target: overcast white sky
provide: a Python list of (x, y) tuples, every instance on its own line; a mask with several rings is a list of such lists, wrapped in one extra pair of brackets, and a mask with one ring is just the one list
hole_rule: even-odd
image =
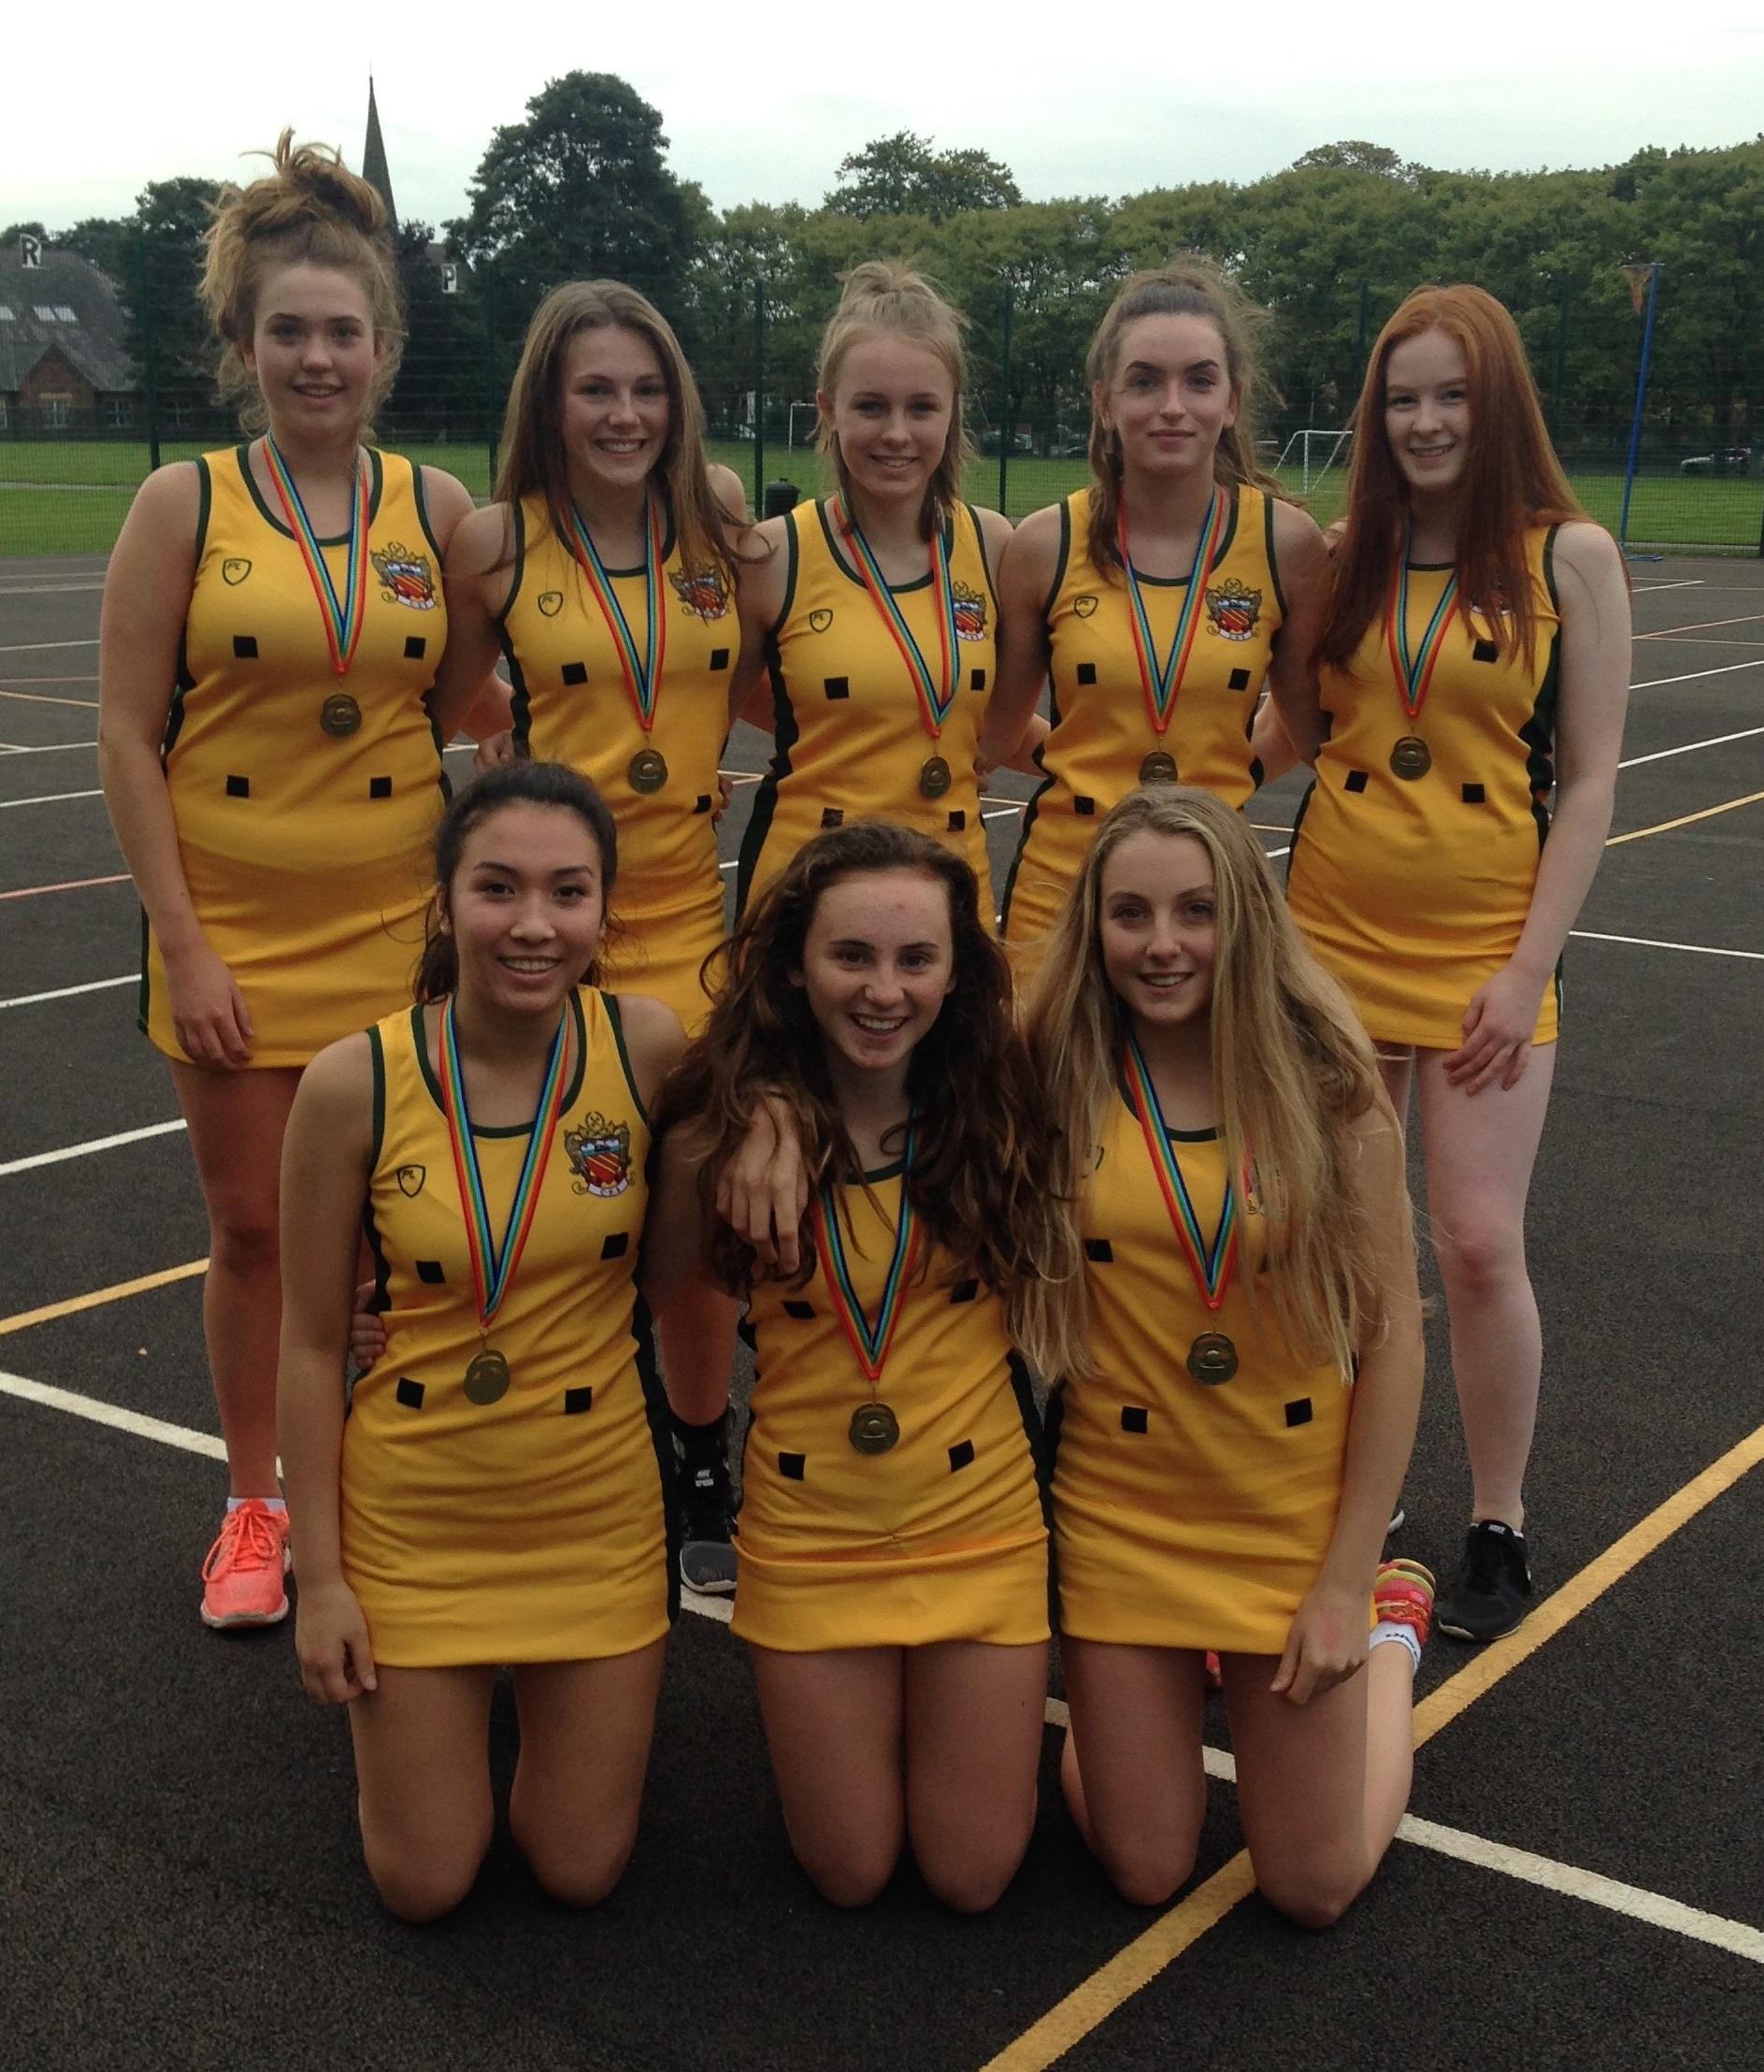
[(124, 215), (146, 180), (183, 173), (236, 178), (285, 122), (359, 159), (368, 70), (374, 71), (399, 213), (437, 222), (464, 212), (468, 181), (495, 126), (522, 120), (526, 100), (550, 78), (575, 68), (617, 72), (662, 112), (675, 173), (699, 181), (714, 203), (820, 201), (845, 152), (901, 127), (1004, 159), (1027, 197), (1126, 193), (1203, 179), (1253, 180), (1324, 142), (1362, 137), (1435, 166), (1510, 168), (1610, 164), (1646, 144), (1710, 146), (1747, 141), (1764, 125), (1764, 7), (1756, 0), (1477, 0), (1474, 6), (1355, 7), (1351, 0), (1262, 0), (1255, 6), (1084, 6), (1082, 0), (896, 0), (881, 10), (827, 0), (754, 0), (746, 8), (458, 5), (225, 8), (219, 0), (93, 1), (59, 18), (38, 6), (7, 36), (7, 116), (0, 130), (0, 221), (41, 219), (54, 231), (88, 215)]

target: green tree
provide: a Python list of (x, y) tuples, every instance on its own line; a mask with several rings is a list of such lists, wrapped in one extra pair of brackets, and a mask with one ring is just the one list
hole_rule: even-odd
[[(485, 413), (500, 408), (501, 396), (487, 397), (483, 309), (466, 266), (454, 259), (428, 223), (405, 220), (396, 234), (396, 253), (405, 313), (405, 341), (399, 373), (385, 413), (388, 429), (399, 438), (462, 439), (486, 435)], [(454, 291), (446, 289), (442, 267), (453, 266)]]
[(937, 223), (966, 210), (1011, 209), (1022, 203), (1021, 194), (1008, 166), (976, 148), (936, 151), (929, 140), (905, 130), (870, 142), (840, 162), (837, 186), (825, 196), (826, 209), (863, 222), (880, 216), (918, 215)]

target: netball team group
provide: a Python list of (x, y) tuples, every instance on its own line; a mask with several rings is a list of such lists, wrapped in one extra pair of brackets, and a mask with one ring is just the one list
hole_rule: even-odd
[[(1228, 279), (1191, 257), (1126, 281), (1091, 346), (1090, 483), (1019, 525), (963, 501), (963, 320), (923, 278), (893, 263), (857, 266), (821, 341), (817, 399), (831, 493), (757, 525), (707, 450), (693, 374), (657, 309), (617, 282), (563, 285), (536, 312), (511, 391), (494, 502), (368, 441), (397, 365), (401, 318), (381, 201), (328, 151), (282, 139), (270, 171), (218, 208), (203, 287), (250, 438), (145, 482), (109, 563), (102, 625), (102, 781), (147, 917), (142, 1026), (171, 1065), (211, 1224), (204, 1322), (232, 1484), (200, 1601), (210, 1627), (278, 1621), (297, 1576), (296, 1648), (307, 1691), (349, 1708), (366, 1867), (395, 1913), (434, 1919), (469, 1891), (494, 1828), (487, 1733), (494, 1679), (511, 1670), (521, 1740), (508, 1818), (545, 1890), (587, 1906), (612, 1889), (634, 1845), (667, 1632), (681, 1586), (733, 1591), (792, 1848), (830, 1902), (868, 1902), (906, 1853), (952, 1908), (992, 1906), (1028, 1847), (1054, 1632), (1071, 1712), (1062, 1778), (1073, 1819), (1122, 1894), (1155, 1905), (1190, 1875), (1204, 1807), (1203, 1700), (1222, 1681), (1257, 1884), (1294, 1920), (1328, 1924), (1372, 1877), (1409, 1796), (1413, 1676), (1430, 1623), (1472, 1643), (1511, 1630), (1531, 1593), (1524, 1490), (1542, 1352), (1523, 1226), (1558, 1032), (1560, 957), (1608, 831), (1628, 671), (1628, 593), (1615, 545), (1579, 511), (1549, 444), (1513, 321), (1475, 287), (1417, 290), (1379, 335), (1359, 403), (1347, 520), (1330, 543), (1258, 463), (1254, 311)], [(1464, 1560), (1446, 1588), (1384, 1548), (1415, 1432), (1425, 1360), (1403, 1137), (1415, 1112), (1471, 1480)], [(726, 935), (715, 833), (722, 745), (741, 716), (770, 733)], [(1312, 769), (1283, 888), (1238, 809), (1298, 761)], [(1008, 765), (1040, 779), (996, 901), (980, 814), (985, 773)], [(739, 1523), (730, 1494), (728, 1389), (738, 1321), (755, 1353)], [(479, 773), (450, 799), (442, 744), (475, 738)]]

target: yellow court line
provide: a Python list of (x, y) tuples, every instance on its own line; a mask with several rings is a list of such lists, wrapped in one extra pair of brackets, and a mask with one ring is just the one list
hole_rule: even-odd
[(1605, 846), (1614, 846), (1673, 829), (1751, 804), (1764, 800), (1764, 790), (1651, 827), (1609, 838)]
[[(1513, 1633), (1488, 1646), (1415, 1707), (1416, 1748), (1427, 1742), (1631, 1571), (1668, 1538), (1764, 1459), (1764, 1426), (1758, 1428), (1657, 1507), (1540, 1605)], [(980, 2072), (1044, 2072), (1154, 1978), (1254, 1890), (1254, 1873), (1245, 1849), (982, 2067)]]
[(204, 1258), (0, 1320), (0, 1336), (12, 1334), (70, 1315), (103, 1306), (158, 1288), (196, 1276), (207, 1271), (208, 1259)]

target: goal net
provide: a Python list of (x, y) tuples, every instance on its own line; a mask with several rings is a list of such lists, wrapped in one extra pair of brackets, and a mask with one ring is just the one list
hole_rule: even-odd
[(1289, 482), (1296, 477), (1301, 495), (1309, 496), (1331, 470), (1345, 468), (1351, 452), (1352, 429), (1310, 428), (1293, 432), (1279, 458), (1278, 472)]

